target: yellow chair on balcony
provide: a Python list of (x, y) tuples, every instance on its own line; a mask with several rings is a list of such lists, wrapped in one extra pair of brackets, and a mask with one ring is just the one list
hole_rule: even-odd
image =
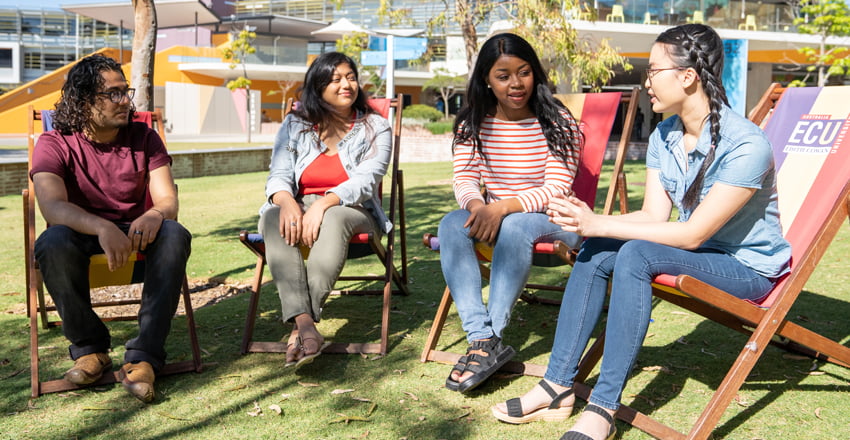
[(606, 22), (619, 22), (624, 23), (624, 14), (623, 5), (612, 5), (612, 12), (606, 16)]
[(753, 30), (753, 31), (757, 30), (756, 17), (752, 14), (747, 14), (745, 20), (745, 22), (738, 25), (738, 30)]
[(692, 17), (688, 17), (686, 18), (686, 22), (692, 24), (696, 23), (699, 24), (705, 24), (704, 15), (703, 11), (694, 11)]
[(643, 24), (658, 25), (660, 21), (653, 19), (652, 18), (651, 13), (647, 11), (644, 15)]

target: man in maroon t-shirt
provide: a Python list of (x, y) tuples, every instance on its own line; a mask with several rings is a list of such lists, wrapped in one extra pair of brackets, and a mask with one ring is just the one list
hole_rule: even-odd
[(143, 123), (133, 121), (133, 94), (118, 63), (100, 54), (79, 60), (70, 71), (52, 118), (53, 128), (40, 136), (33, 153), (31, 175), (40, 209), (49, 226), (35, 242), (35, 254), (47, 288), (63, 321), (63, 332), (71, 343), (69, 351), (75, 365), (65, 373), (65, 379), (79, 385), (93, 384), (113, 366), (108, 352), (111, 346), (109, 331), (91, 307), (87, 264), (91, 255), (105, 253), (110, 271), (124, 266), (133, 252), (144, 252), (146, 265), (139, 318), (139, 335), (127, 342), (123, 365), (119, 373), (125, 388), (143, 402), (153, 401), (155, 373), (164, 366), (166, 357), (164, 346), (177, 305), (190, 249), (191, 234), (176, 221), (178, 201), (170, 166), (171, 160), (159, 135)]

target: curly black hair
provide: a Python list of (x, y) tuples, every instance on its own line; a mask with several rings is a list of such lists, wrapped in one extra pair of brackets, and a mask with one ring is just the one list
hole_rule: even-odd
[[(101, 72), (108, 71), (114, 71), (124, 75), (120, 64), (111, 58), (99, 54), (95, 54), (81, 59), (70, 69), (65, 83), (62, 88), (59, 101), (55, 105), (55, 109), (53, 117), (53, 128), (63, 134), (67, 135), (78, 132), (83, 132), (88, 125), (92, 114), (91, 109), (98, 92), (103, 88), (104, 82)], [(133, 109), (131, 108), (129, 120), (133, 118)]]

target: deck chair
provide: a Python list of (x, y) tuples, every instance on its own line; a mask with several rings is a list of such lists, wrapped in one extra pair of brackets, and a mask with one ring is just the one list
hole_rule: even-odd
[[(392, 121), (393, 144), (389, 209), (389, 219), (396, 227), (388, 233), (386, 247), (382, 243), (380, 237), (371, 233), (357, 234), (350, 240), (348, 258), (357, 258), (369, 255), (375, 255), (380, 259), (384, 267), (384, 273), (380, 275), (347, 275), (338, 277), (339, 281), (383, 282), (382, 288), (378, 290), (358, 289), (332, 292), (337, 294), (362, 295), (383, 295), (381, 319), (381, 343), (333, 343), (324, 349), (322, 353), (375, 353), (386, 354), (388, 347), (391, 298), (392, 293), (406, 295), (410, 294), (407, 285), (408, 279), (403, 187), (403, 174), (399, 167), (400, 140), (402, 107), (405, 95), (399, 94), (395, 99), (371, 99), (369, 104), (385, 117), (390, 114), (390, 109), (394, 110)], [(266, 261), (265, 254), (265, 244), (261, 235), (243, 230), (239, 233), (240, 242), (250, 249), (257, 258), (241, 348), (242, 355), (252, 352), (265, 352), (286, 353), (286, 342), (268, 342), (252, 341)], [(395, 237), (397, 228), (399, 237), (401, 265), (398, 270), (394, 264)], [(391, 289), (394, 282), (398, 289)], [(302, 253), (306, 254), (306, 250), (302, 248)]]
[(690, 24), (705, 24), (704, 13), (703, 11), (696, 10), (698, 11), (694, 11), (692, 16), (686, 18), (686, 22)]
[[(573, 185), (573, 191), (590, 206), (595, 205), (598, 178), (612, 125), (621, 102), (626, 108), (622, 135), (619, 142), (614, 168), (603, 211), (606, 215), (613, 212), (615, 199), (619, 196), (621, 212), (627, 212), (626, 184), (623, 167), (637, 109), (639, 90), (635, 88), (629, 93), (612, 92), (564, 95), (556, 95), (578, 119), (585, 137), (579, 173)], [(436, 349), (452, 303), (451, 291), (446, 286), (420, 358), (420, 362), (435, 361), (448, 364), (456, 363), (461, 354)], [(549, 243), (535, 243), (533, 264), (542, 266), (571, 264), (575, 256), (573, 252), (561, 242)], [(502, 367), (503, 371), (542, 376), (546, 366), (511, 361)], [(525, 292), (519, 297), (527, 302), (557, 305), (560, 301), (547, 300)], [(423, 239), (423, 245), (434, 251), (439, 251), (439, 238), (427, 233)], [(487, 262), (493, 250), (485, 244), (476, 244), (476, 250), (481, 261)], [(563, 292), (564, 287), (528, 283), (526, 289), (545, 290)], [(481, 265), (481, 274), (486, 278), (490, 277), (488, 267)]]
[[(25, 263), (27, 290), (27, 312), (30, 323), (31, 396), (36, 398), (42, 394), (58, 392), (82, 388), (63, 379), (42, 382), (39, 376), (38, 321), (40, 315), (43, 329), (62, 325), (60, 320), (49, 320), (48, 312), (56, 310), (55, 306), (47, 305), (41, 273), (34, 255), (34, 245), (36, 238), (35, 194), (32, 180), (28, 178), (28, 188), (22, 191), (24, 221)], [(138, 252), (130, 256), (130, 262), (121, 269), (114, 272), (108, 270), (106, 256), (102, 254), (92, 256), (89, 263), (90, 288), (141, 283), (144, 275), (144, 256)], [(182, 296), (188, 327), (193, 360), (168, 364), (160, 371), (159, 376), (192, 371), (201, 372), (202, 366), (188, 282), (184, 276), (182, 291)], [(50, 111), (37, 111), (28, 106), (28, 173), (31, 166), (35, 140), (35, 122), (41, 120), (44, 131), (51, 130)], [(137, 121), (144, 121), (157, 128), (160, 135), (164, 138), (165, 133), (162, 115), (158, 109), (153, 112), (138, 112)], [(140, 299), (132, 299), (93, 303), (91, 307), (98, 308), (121, 306), (140, 303)], [(117, 370), (111, 374), (106, 374), (97, 382), (91, 385), (109, 384), (119, 381)], [(136, 315), (103, 317), (102, 321), (124, 321), (137, 319)]]
[(753, 31), (757, 30), (756, 16), (752, 14), (748, 14), (745, 18), (745, 22), (738, 25), (738, 30), (753, 30)]
[(606, 22), (619, 22), (623, 23), (625, 18), (624, 15), (624, 10), (622, 5), (614, 4), (612, 7), (612, 12), (606, 16)]
[(764, 129), (766, 121), (767, 122), (772, 114), (776, 103), (782, 95), (785, 90), (779, 83), (772, 83), (767, 89), (760, 99), (756, 106), (752, 108), (747, 118)]
[[(806, 88), (789, 88), (783, 90), (773, 83), (765, 94), (760, 105), (751, 112), (751, 117), (764, 118), (777, 103), (765, 130), (773, 145), (777, 171), (781, 219), (785, 236), (792, 246), (792, 269), (760, 304), (740, 299), (689, 276), (672, 274), (659, 275), (653, 282), (653, 295), (749, 336), (731, 367), (689, 432), (684, 434), (624, 404), (617, 413), (618, 418), (657, 438), (664, 439), (707, 439), (768, 345), (773, 345), (850, 368), (850, 348), (805, 328), (787, 319), (787, 315), (828, 246), (850, 214), (850, 143), (845, 136), (834, 136), (827, 145), (799, 140), (794, 130), (809, 123), (807, 115), (819, 115), (818, 122), (843, 124), (848, 112), (847, 104), (850, 100), (850, 87)], [(601, 357), (602, 335), (591, 347), (580, 365), (575, 387), (576, 395), (586, 400), (591, 390), (582, 384)]]
[(650, 24), (657, 25), (659, 24), (659, 20), (655, 19), (653, 19), (651, 13), (647, 11), (648, 12), (645, 12), (643, 20), (643, 24)]

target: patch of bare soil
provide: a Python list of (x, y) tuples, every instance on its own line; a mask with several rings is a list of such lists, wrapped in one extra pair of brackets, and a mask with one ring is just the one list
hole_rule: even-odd
[[(217, 303), (227, 298), (250, 291), (250, 285), (229, 283), (212, 280), (189, 280), (189, 291), (194, 310)], [(139, 300), (141, 298), (142, 284), (133, 284), (135, 285), (115, 286), (98, 288), (91, 291), (91, 297), (92, 303)], [(102, 317), (107, 317), (135, 315), (139, 307), (138, 303), (104, 307), (99, 307), (95, 310)], [(7, 313), (26, 315), (26, 303), (21, 303), (12, 307)], [(185, 314), (185, 307), (181, 296), (181, 300), (176, 314)], [(46, 301), (49, 305), (53, 304), (52, 299), (46, 294)]]

